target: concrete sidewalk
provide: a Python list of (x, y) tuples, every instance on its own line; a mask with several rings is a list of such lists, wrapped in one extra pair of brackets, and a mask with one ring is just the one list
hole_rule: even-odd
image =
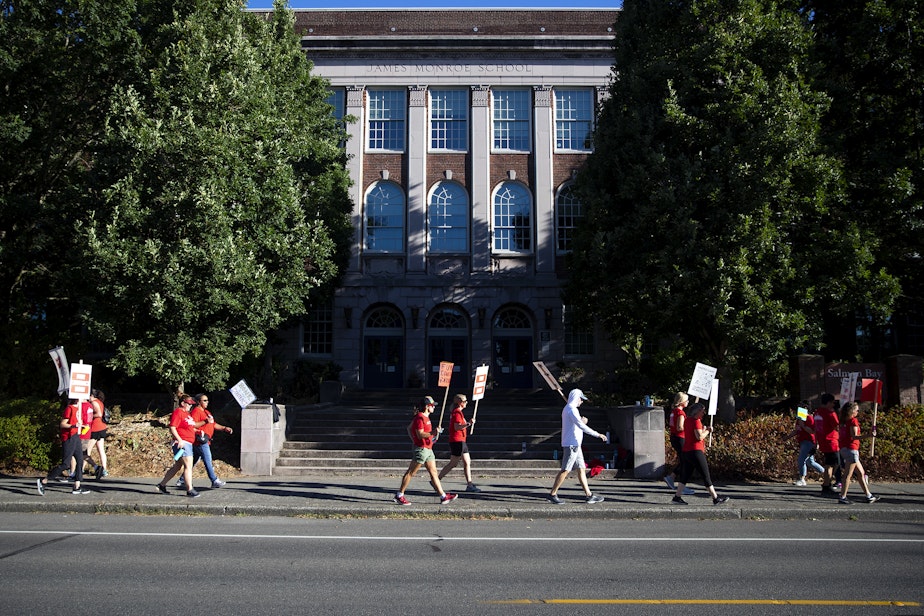
[(524, 519), (541, 518), (652, 519), (656, 518), (717, 519), (849, 519), (884, 521), (924, 521), (924, 484), (873, 483), (870, 488), (882, 500), (869, 504), (861, 501), (858, 486), (851, 485), (852, 506), (839, 504), (836, 498), (822, 496), (818, 482), (802, 488), (789, 484), (717, 484), (718, 493), (731, 497), (729, 502), (715, 507), (704, 488), (691, 483), (697, 494), (686, 498), (688, 506), (672, 504), (672, 493), (663, 482), (618, 478), (606, 472), (589, 481), (593, 492), (605, 497), (605, 502), (588, 506), (573, 474), (558, 493), (565, 503), (556, 506), (546, 499), (553, 477), (497, 479), (475, 477), (482, 493), (466, 493), (460, 471), (444, 480), (444, 488), (460, 495), (454, 502), (441, 506), (423, 470), (413, 480), (407, 494), (412, 506), (400, 506), (391, 501), (401, 476), (386, 474), (375, 476), (277, 476), (234, 478), (222, 489), (209, 489), (207, 479), (194, 480), (201, 497), (193, 499), (171, 485), (168, 496), (157, 492), (155, 478), (129, 478), (107, 477), (101, 481), (85, 480), (82, 486), (92, 491), (85, 495), (71, 495), (71, 483), (48, 483), (45, 496), (38, 495), (35, 477), (0, 476), (0, 512), (56, 512), (166, 514), (306, 516), (339, 517), (404, 517), (439, 516)]

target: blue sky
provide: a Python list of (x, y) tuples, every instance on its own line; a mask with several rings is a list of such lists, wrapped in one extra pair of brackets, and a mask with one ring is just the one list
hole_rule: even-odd
[[(457, 8), (609, 8), (618, 8), (621, 4), (621, 0), (478, 0), (464, 0), (448, 7), (435, 0), (289, 0), (289, 6), (294, 9), (303, 8), (434, 8), (438, 9)], [(248, 0), (248, 8), (255, 9), (271, 8), (274, 0)]]

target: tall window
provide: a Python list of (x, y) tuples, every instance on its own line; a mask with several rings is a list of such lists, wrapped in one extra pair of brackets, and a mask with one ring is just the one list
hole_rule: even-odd
[(328, 104), (332, 105), (333, 109), (332, 113), (336, 119), (342, 119), (345, 114), (345, 92), (344, 88), (332, 88), (326, 100)]
[(303, 322), (303, 336), (302, 353), (309, 355), (331, 355), (333, 351), (333, 315), (332, 302), (328, 301), (311, 309)]
[(532, 203), (531, 196), (526, 187), (517, 182), (505, 182), (499, 187), (494, 196), (493, 203), (494, 233), (493, 248), (495, 252), (528, 252), (532, 250), (531, 235), (531, 221)]
[(394, 252), (403, 252), (405, 232), (404, 226), (405, 212), (405, 197), (403, 191), (393, 182), (382, 181), (373, 185), (366, 195), (365, 204), (365, 249), (369, 251)]
[(576, 318), (573, 309), (567, 306), (563, 306), (564, 346), (564, 351), (565, 355), (573, 356), (577, 355), (588, 356), (593, 355), (595, 350), (595, 341), (593, 324)]
[(563, 90), (555, 89), (555, 146), (557, 150), (588, 151), (592, 148), (592, 137), (594, 114), (594, 92), (590, 89)]
[(530, 138), (531, 92), (527, 90), (492, 90), (493, 120), (493, 149), (526, 152), (530, 152)]
[(568, 184), (561, 188), (556, 199), (556, 248), (559, 253), (570, 252), (573, 248), (573, 241), (575, 228), (584, 215), (583, 206), (575, 194), (572, 185)]
[(368, 149), (398, 152), (403, 152), (405, 147), (406, 90), (367, 90), (368, 112)]
[(436, 150), (465, 152), (468, 148), (468, 90), (430, 90), (430, 150)]
[(459, 253), (468, 252), (468, 227), (470, 216), (469, 200), (465, 191), (460, 185), (454, 182), (440, 182), (434, 189), (430, 197), (428, 217), (429, 246), (430, 252), (448, 252)]

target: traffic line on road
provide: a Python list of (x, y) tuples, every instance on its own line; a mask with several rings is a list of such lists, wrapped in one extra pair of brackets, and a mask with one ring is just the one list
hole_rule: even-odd
[(778, 605), (860, 607), (919, 607), (922, 603), (911, 601), (885, 600), (806, 600), (792, 599), (786, 600), (774, 599), (620, 599), (512, 599), (506, 600), (483, 601), (484, 604), (497, 605), (563, 604), (574, 605)]

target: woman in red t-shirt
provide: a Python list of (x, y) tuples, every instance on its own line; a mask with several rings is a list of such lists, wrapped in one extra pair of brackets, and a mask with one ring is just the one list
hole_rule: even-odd
[(816, 428), (814, 415), (808, 410), (809, 406), (808, 401), (803, 401), (800, 405), (800, 409), (805, 411), (805, 418), (798, 417), (792, 435), (796, 436), (799, 447), (799, 452), (797, 466), (799, 477), (793, 484), (797, 486), (807, 486), (806, 477), (809, 466), (819, 473), (824, 473), (824, 467), (815, 460), (814, 454), (817, 449), (816, 440)]
[(672, 502), (685, 505), (688, 503), (682, 499), (683, 490), (697, 468), (702, 475), (704, 484), (716, 505), (729, 501), (727, 496), (718, 496), (712, 482), (705, 454), (705, 440), (711, 432), (711, 428), (703, 425), (702, 418), (705, 412), (705, 406), (700, 403), (694, 403), (688, 410), (684, 428), (683, 459), (683, 469), (681, 478), (677, 485)]
[[(672, 410), (668, 422), (670, 444), (676, 453), (677, 463), (670, 473), (663, 478), (670, 489), (675, 490), (676, 488), (675, 481), (682, 476), (683, 466), (683, 458), (682, 454), (684, 441), (684, 434), (686, 415), (685, 409), (688, 405), (689, 400), (688, 395), (684, 392), (679, 392), (674, 395), (672, 402)], [(695, 492), (689, 488), (683, 493), (689, 495)]]
[(843, 432), (840, 441), (840, 454), (842, 462), (846, 468), (843, 484), (838, 501), (842, 504), (852, 504), (847, 498), (848, 491), (852, 476), (856, 473), (858, 482), (865, 493), (865, 502), (873, 503), (880, 499), (871, 493), (866, 480), (864, 468), (859, 459), (859, 440), (866, 437), (861, 436), (858, 416), (858, 405), (855, 401), (842, 406), (840, 420)]
[(166, 485), (182, 468), (187, 495), (194, 498), (200, 495), (193, 487), (192, 478), (193, 443), (195, 439), (196, 423), (190, 412), (196, 401), (190, 396), (183, 393), (180, 397), (180, 406), (173, 411), (169, 427), (173, 439), (172, 448), (175, 462), (167, 472), (157, 486), (158, 491), (164, 494), (168, 493)]
[(468, 422), (464, 415), (463, 410), (469, 400), (464, 394), (457, 394), (454, 398), (449, 427), (450, 460), (439, 473), (438, 477), (441, 480), (462, 461), (464, 475), (467, 483), (466, 492), (482, 492), (474, 483), (472, 479), (470, 454), (467, 445), (468, 428), (474, 425), (474, 419)]

